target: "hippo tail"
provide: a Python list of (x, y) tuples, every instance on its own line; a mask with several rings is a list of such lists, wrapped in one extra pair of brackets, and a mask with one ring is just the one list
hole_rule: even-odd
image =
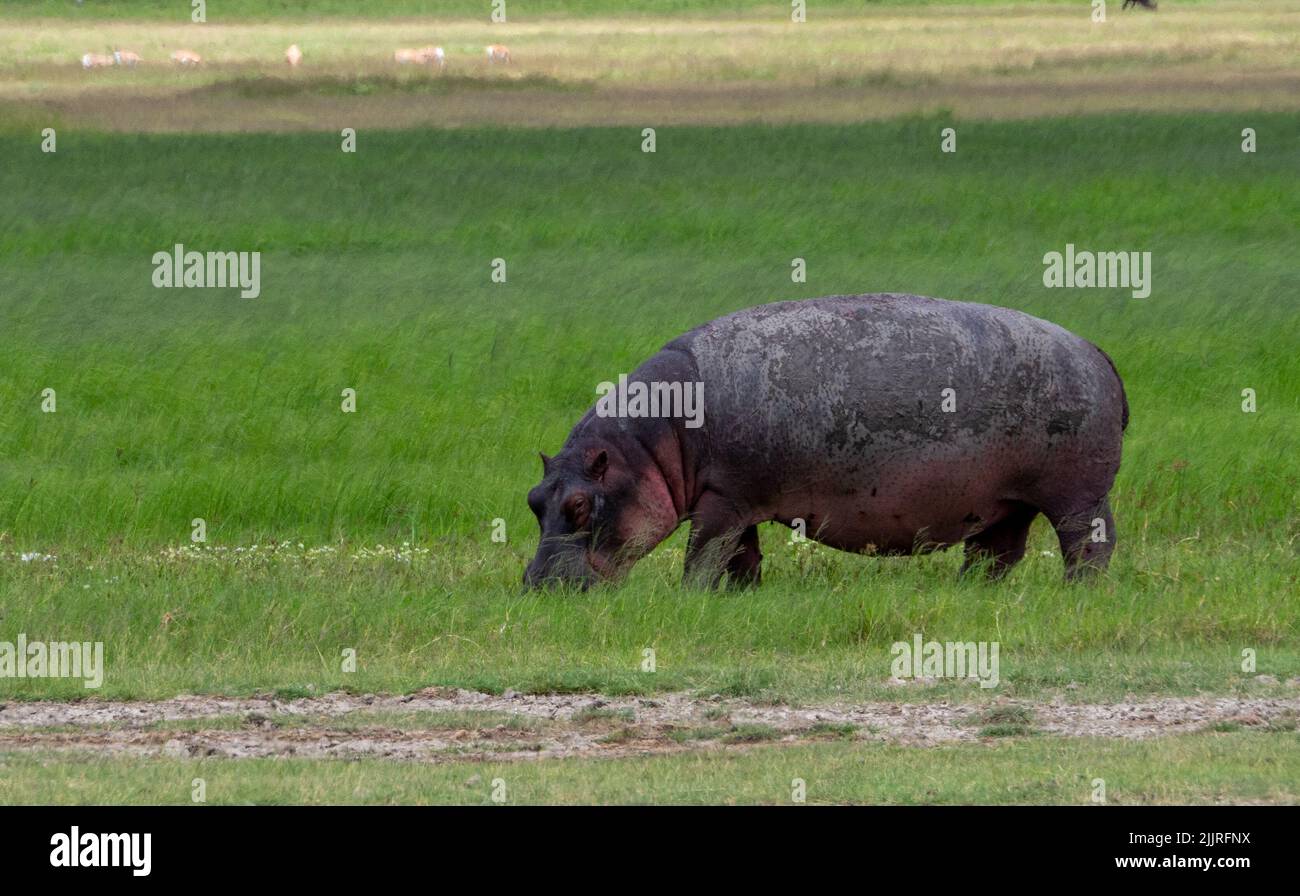
[(1129, 422), (1130, 416), (1129, 406), (1126, 393), (1122, 379), (1111, 357), (1102, 349), (1094, 345), (1093, 346), (1107, 363), (1115, 377), (1120, 389), (1122, 407), (1121, 430), (1126, 431)]

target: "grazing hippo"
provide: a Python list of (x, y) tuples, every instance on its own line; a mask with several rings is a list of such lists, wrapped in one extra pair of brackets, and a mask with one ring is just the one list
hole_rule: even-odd
[[(757, 584), (761, 573), (757, 524), (772, 520), (801, 528), (817, 542), (850, 552), (905, 554), (966, 543), (965, 569), (981, 560), (998, 577), (1023, 557), (1030, 523), (1043, 512), (1058, 533), (1067, 578), (1106, 566), (1116, 538), (1107, 496), (1118, 469), (1128, 408), (1120, 376), (1104, 351), (1058, 326), (1011, 309), (908, 295), (873, 294), (773, 303), (723, 316), (668, 343), (581, 417), (557, 457), (543, 457), (543, 481), (527, 495), (542, 530), (538, 551), (525, 572), (525, 584), (569, 583), (582, 586), (618, 577), (687, 519), (692, 523), (686, 558), (687, 581), (713, 587), (725, 572), (734, 584)], [(688, 418), (671, 398), (674, 383), (680, 396), (702, 393), (704, 412)], [(648, 402), (630, 399), (658, 389), (658, 416), (647, 415)]]

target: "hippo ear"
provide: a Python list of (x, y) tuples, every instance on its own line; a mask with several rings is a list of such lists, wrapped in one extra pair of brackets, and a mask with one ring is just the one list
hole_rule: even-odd
[(608, 468), (608, 456), (606, 451), (602, 449), (589, 456), (587, 466), (588, 475), (597, 482), (602, 480)]
[(539, 451), (539, 456), (542, 462), (543, 466), (544, 474), (548, 472), (550, 463), (552, 458)]

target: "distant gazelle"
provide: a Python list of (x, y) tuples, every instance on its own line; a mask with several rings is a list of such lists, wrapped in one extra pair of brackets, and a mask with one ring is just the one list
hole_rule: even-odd
[(186, 50), (177, 50), (169, 55), (172, 61), (181, 65), (196, 65), (202, 62), (200, 55), (192, 51)]
[(296, 43), (288, 47), (285, 53), (285, 57), (286, 61), (290, 66), (295, 67), (301, 63), (303, 56), (302, 52)]
[(486, 56), (489, 63), (497, 63), (495, 62), (508, 63), (511, 61), (511, 54), (509, 48), (503, 45), (493, 44), (485, 47)]
[(115, 60), (113, 56), (109, 55), (90, 53), (86, 53), (81, 58), (82, 67), (87, 69), (101, 67), (109, 67), (115, 65)]
[(113, 57), (116, 64), (132, 67), (143, 60), (139, 55), (131, 51), (114, 50)]
[(394, 60), (400, 64), (437, 64), (440, 68), (446, 65), (444, 48), (438, 46), (428, 46), (417, 49), (399, 49), (394, 52)]

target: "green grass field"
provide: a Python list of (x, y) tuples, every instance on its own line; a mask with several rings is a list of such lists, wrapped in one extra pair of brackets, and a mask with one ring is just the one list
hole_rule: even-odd
[[(1020, 3), (1008, 27), (1043, 53), (1044, 68), (982, 73), (963, 63), (933, 83), (909, 49), (853, 69), (845, 94), (826, 61), (781, 102), (795, 123), (733, 122), (726, 92), (787, 79), (747, 52), (742, 69), (697, 60), (712, 8), (664, 0), (639, 11), (694, 22), (677, 47), (721, 93), (665, 122), (641, 113), (698, 97), (680, 69), (665, 64), (645, 86), (666, 105), (618, 108), (633, 72), (607, 59), (575, 63), (577, 42), (500, 85), (479, 71), (443, 85), (406, 84), (340, 55), (296, 84), (245, 60), (207, 74), (209, 93), (171, 93), (175, 72), (111, 70), (102, 93), (61, 60), (83, 39), (73, 3), (6, 3), (0, 22), (0, 414), (0, 639), (103, 641), (107, 668), (98, 697), (136, 699), (205, 694), (409, 693), (434, 684), (492, 692), (721, 695), (770, 704), (846, 701), (1124, 700), (1128, 695), (1245, 695), (1292, 700), (1300, 670), (1300, 364), (1296, 261), (1300, 122), (1277, 93), (1228, 112), (1197, 79), (1266, 77), (1279, 90), (1294, 82), (1295, 9), (1272, 1), (1235, 31), (1221, 18), (1198, 45), (1196, 19), (1127, 19), (1131, 30), (1170, 26), (1168, 59), (1117, 63), (1099, 38), (1082, 73), (1052, 49), (1058, 5)], [(705, 593), (680, 587), (684, 531), (642, 562), (625, 585), (578, 594), (522, 593), (519, 582), (538, 535), (524, 496), (604, 380), (616, 379), (684, 330), (732, 310), (777, 300), (886, 290), (1019, 307), (1102, 345), (1122, 372), (1132, 413), (1113, 499), (1119, 542), (1108, 575), (1066, 587), (1057, 542), (1040, 519), (1026, 560), (1001, 584), (957, 580), (960, 551), (895, 560), (850, 556), (763, 530), (764, 586), (751, 592)], [(852, 742), (756, 746), (742, 751), (493, 766), (100, 758), (0, 751), (0, 802), (187, 801), (190, 778), (211, 771), (218, 802), (480, 802), (503, 773), (517, 802), (788, 802), (790, 777), (807, 777), (811, 802), (1088, 802), (1091, 778), (1108, 777), (1117, 802), (1295, 801), (1294, 733), (1243, 731), (1132, 742), (1037, 737), (927, 749)], [(1001, 684), (993, 693), (953, 680), (910, 689), (890, 685), (890, 645), (920, 632), (927, 638), (1001, 643)], [(152, 256), (179, 243), (193, 250), (261, 251), (261, 297), (243, 300), (234, 289), (154, 289)], [(1151, 251), (1153, 291), (1044, 288), (1043, 255), (1065, 248)], [(1102, 70), (1123, 82), (1150, 72), (1179, 84), (1176, 111), (1160, 112), (1163, 94), (1096, 94), (1107, 114), (1015, 120), (1017, 92), (1046, 72), (1034, 116)], [(276, 46), (301, 4), (226, 3), (229, 16), (272, 23), (232, 34), (231, 53)], [(0, 702), (86, 697), (80, 680), (0, 678)], [(525, 109), (530, 127), (427, 128), (429, 110), (445, 100), (496, 122)], [(116, 27), (169, 27), (160, 4), (87, 4)], [(948, 90), (983, 76), (988, 117), (933, 112)], [(339, 129), (373, 99), (392, 127), (359, 126), (356, 154), (340, 152)], [(529, 6), (529, 10), (628, 21), (603, 0)], [(872, 7), (851, 25), (889, 49), (875, 17), (918, 13)], [(328, 23), (349, 4), (313, 5), (323, 39), (354, 26)], [(421, 14), (424, 4), (390, 3), (372, 16)], [(952, 25), (965, 13), (925, 4), (925, 14)], [(958, 152), (940, 153), (940, 129), (957, 127)], [(57, 126), (57, 153), (41, 153), (42, 127)], [(657, 152), (641, 152), (641, 127), (656, 125)], [(182, 118), (150, 119), (142, 110), (156, 101)], [(807, 283), (791, 282), (791, 259), (807, 259)], [(823, 119), (817, 98), (823, 85), (839, 104)], [(368, 52), (391, 42), (358, 24)], [(959, 28), (933, 38), (940, 49), (963, 44)], [(484, 4), (450, 5), (438, 15), (467, 16)], [(1241, 152), (1243, 128), (1257, 132), (1258, 152)], [(193, 520), (205, 521), (207, 543), (191, 543)], [(356, 389), (356, 413), (341, 411), (344, 389)], [(507, 283), (490, 279), (496, 258), (505, 259)], [(641, 671), (644, 649), (656, 651), (657, 671)], [(519, 38), (543, 46), (549, 24)], [(738, 2), (741, 18), (769, 11)]]
[[(939, 120), (913, 120), (872, 126), (664, 130), (655, 155), (639, 152), (640, 133), (622, 130), (363, 133), (355, 156), (326, 136), (64, 137), (56, 156), (39, 154), (31, 139), (5, 138), (3, 249), (5, 258), (0, 505), (8, 561), (0, 567), (5, 627), (36, 637), (105, 640), (112, 665), (104, 693), (133, 696), (298, 685), (401, 689), (430, 683), (572, 689), (723, 688), (785, 697), (872, 693), (887, 676), (887, 645), (918, 631), (944, 638), (1002, 641), (1009, 688), (1056, 687), (1075, 681), (1102, 692), (1233, 687), (1242, 648), (1257, 648), (1272, 674), (1297, 675), (1296, 631), (1297, 317), (1292, 290), (1297, 126), (1291, 117), (1253, 115), (1265, 151), (1243, 155), (1234, 116), (983, 124), (962, 128), (957, 155), (938, 153)], [(537, 537), (523, 494), (539, 478), (538, 450), (554, 451), (604, 379), (617, 377), (690, 325), (757, 302), (863, 290), (905, 290), (1022, 308), (1073, 329), (1109, 350), (1126, 380), (1133, 415), (1114, 499), (1120, 543), (1110, 575), (1093, 586), (1064, 588), (1052, 533), (1039, 521), (1029, 560), (1002, 586), (956, 582), (957, 551), (925, 559), (872, 559), (789, 545), (786, 531), (764, 533), (771, 570), (760, 592), (719, 596), (679, 591), (681, 534), (636, 569), (627, 587), (567, 598), (519, 594), (519, 577)], [(234, 291), (154, 289), (151, 255), (179, 241), (192, 248), (262, 250), (262, 297), (242, 300)], [(1066, 244), (1152, 250), (1154, 292), (1044, 289), (1041, 256)], [(260, 546), (238, 564), (164, 554), (189, 542), (193, 518), (207, 521), (208, 549)], [(74, 693), (67, 681), (4, 682), (11, 694)], [(352, 556), (361, 546), (417, 546), (409, 561)], [(343, 647), (358, 648), (361, 667), (350, 680), (335, 661)], [(637, 670), (643, 647), (662, 654), (652, 683)], [(790, 283), (793, 257), (808, 258), (809, 283)], [(490, 282), (490, 259), (507, 259), (507, 283)], [(342, 389), (357, 389), (357, 413), (340, 412)], [(1256, 389), (1259, 412), (1242, 413), (1243, 388)], [(43, 389), (56, 389), (57, 412), (42, 413)], [(23, 551), (57, 555), (57, 562), (19, 562)], [(505, 520), (507, 543), (490, 540), (495, 518)]]

